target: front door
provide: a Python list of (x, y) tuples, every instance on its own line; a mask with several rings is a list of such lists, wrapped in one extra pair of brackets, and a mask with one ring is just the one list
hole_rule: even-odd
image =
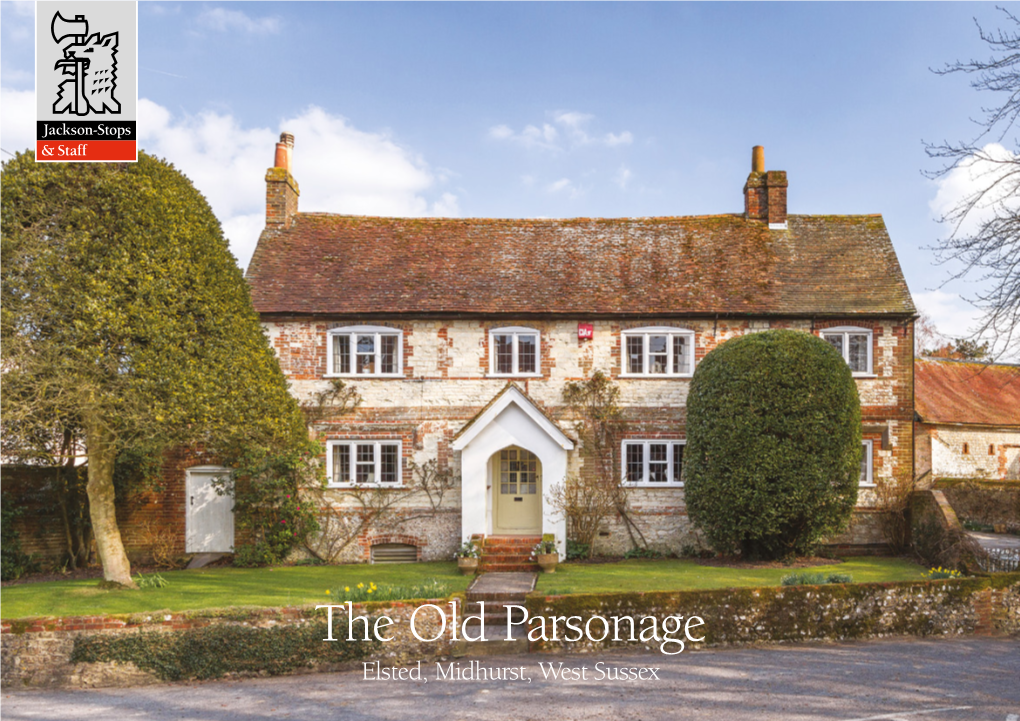
[(225, 476), (230, 470), (222, 468), (203, 467), (186, 470), (186, 553), (233, 552), (234, 528), (233, 501), (231, 496), (217, 494), (213, 481), (217, 478)]
[(533, 535), (541, 533), (542, 523), (541, 492), (541, 464), (538, 458), (529, 451), (515, 447), (510, 447), (497, 453), (493, 463), (495, 512), (494, 534)]

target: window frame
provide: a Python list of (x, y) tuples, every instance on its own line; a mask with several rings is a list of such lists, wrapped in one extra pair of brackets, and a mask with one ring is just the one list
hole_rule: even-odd
[[(398, 439), (331, 439), (326, 441), (326, 460), (327, 488), (404, 488), (403, 467), (402, 440)], [(350, 448), (349, 455), (349, 478), (356, 479), (358, 461), (356, 449), (357, 445), (370, 445), (374, 445), (374, 477), (381, 478), (382, 453), (380, 448), (384, 445), (395, 445), (397, 450), (397, 477), (395, 482), (384, 482), (379, 480), (369, 483), (357, 483), (355, 479), (347, 482), (334, 482), (334, 449), (339, 446), (346, 446)]]
[[(326, 371), (323, 378), (404, 378), (403, 349), (403, 330), (389, 327), (368, 325), (366, 326), (348, 326), (328, 329), (326, 336)], [(372, 373), (357, 373), (357, 339), (358, 335), (374, 335), (374, 354), (376, 368), (381, 368), (382, 356), (381, 336), (392, 336), (396, 338), (396, 346), (395, 371), (391, 373), (376, 372)], [(333, 371), (335, 363), (334, 352), (334, 339), (338, 336), (349, 336), (350, 370), (346, 373)]]
[[(541, 377), (542, 373), (541, 360), (541, 332), (536, 329), (522, 326), (510, 326), (490, 329), (488, 334), (489, 344), (489, 377)], [(536, 340), (535, 351), (535, 371), (519, 372), (519, 337), (523, 335), (534, 335)], [(497, 372), (496, 342), (494, 338), (499, 335), (512, 335), (512, 372)]]
[(851, 370), (853, 377), (875, 377), (874, 368), (874, 334), (873, 329), (853, 326), (838, 326), (830, 328), (824, 328), (820, 330), (820, 337), (827, 342), (827, 336), (842, 336), (842, 354), (844, 361), (849, 367), (849, 335), (867, 335), (867, 368), (864, 372)]
[(862, 439), (863, 453), (863, 459), (866, 463), (866, 471), (864, 479), (859, 477), (858, 487), (862, 488), (873, 488), (877, 485), (874, 479), (874, 441), (870, 439)]
[[(622, 440), (620, 461), (621, 473), (621, 485), (631, 488), (683, 488), (685, 484), (682, 475), (682, 468), (679, 482), (673, 482), (675, 461), (675, 454), (674, 450), (676, 446), (686, 447), (686, 439), (650, 439), (635, 438)], [(651, 454), (649, 448), (652, 444), (657, 445), (666, 444), (667, 448), (666, 473), (668, 479), (664, 484), (650, 481)], [(627, 467), (627, 447), (632, 445), (639, 445), (644, 447), (642, 481), (634, 482), (628, 480)]]
[[(621, 377), (630, 378), (648, 378), (652, 379), (667, 378), (689, 378), (693, 376), (695, 361), (695, 332), (689, 329), (673, 327), (657, 326), (644, 327), (622, 330), (620, 337)], [(665, 373), (649, 373), (650, 358), (649, 337), (659, 335), (667, 335), (667, 347), (666, 351), (667, 369)], [(674, 355), (672, 351), (674, 337), (682, 337), (686, 339), (687, 348), (686, 352), (689, 369), (687, 373), (677, 373), (673, 367)], [(642, 373), (630, 372), (628, 345), (628, 339), (635, 336), (642, 337)]]

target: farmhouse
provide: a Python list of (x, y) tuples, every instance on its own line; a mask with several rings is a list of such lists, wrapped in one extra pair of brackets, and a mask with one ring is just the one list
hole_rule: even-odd
[(1020, 481), (1020, 367), (1014, 365), (973, 363), (947, 359), (920, 358), (915, 361), (916, 372), (915, 425), (916, 473), (925, 485), (949, 481)]
[[(552, 509), (554, 487), (587, 472), (562, 399), (564, 386), (601, 370), (619, 384), (626, 427), (620, 443), (620, 482), (630, 486), (634, 521), (654, 548), (675, 552), (698, 543), (685, 514), (682, 463), (685, 441), (685, 401), (692, 373), (703, 356), (728, 338), (772, 328), (789, 328), (820, 335), (841, 352), (856, 378), (862, 405), (864, 443), (857, 522), (840, 544), (866, 546), (883, 542), (876, 516), (882, 487), (909, 487), (913, 476), (913, 320), (916, 312), (881, 215), (827, 216), (787, 214), (787, 173), (765, 170), (763, 150), (754, 148), (752, 168), (743, 187), (744, 212), (709, 216), (637, 218), (513, 219), (387, 218), (299, 212), (299, 187), (291, 168), (294, 138), (283, 133), (266, 180), (266, 225), (248, 270), (252, 299), (296, 396), (305, 402), (340, 379), (356, 388), (364, 402), (352, 413), (325, 419), (316, 429), (326, 446), (325, 468), (339, 506), (353, 484), (405, 492), (414, 468), (432, 459), (458, 477), (457, 486), (437, 509), (410, 495), (384, 525), (371, 527), (343, 553), (346, 560), (371, 560), (374, 548), (422, 559), (449, 558), (462, 540), (475, 536), (509, 536), (528, 541), (546, 533), (567, 539), (567, 522)], [(629, 529), (617, 520), (599, 533), (600, 550), (621, 553), (632, 545)]]

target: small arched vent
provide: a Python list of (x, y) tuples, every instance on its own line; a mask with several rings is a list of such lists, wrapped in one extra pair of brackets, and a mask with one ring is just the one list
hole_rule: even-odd
[(382, 543), (371, 546), (371, 563), (403, 563), (416, 562), (418, 558), (417, 548), (413, 545), (409, 544), (391, 543)]

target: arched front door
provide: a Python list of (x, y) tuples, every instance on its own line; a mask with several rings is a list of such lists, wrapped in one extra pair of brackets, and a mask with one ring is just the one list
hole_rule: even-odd
[(536, 535), (542, 533), (542, 469), (540, 460), (532, 452), (513, 445), (493, 454), (491, 466), (494, 514), (493, 533), (497, 535)]

